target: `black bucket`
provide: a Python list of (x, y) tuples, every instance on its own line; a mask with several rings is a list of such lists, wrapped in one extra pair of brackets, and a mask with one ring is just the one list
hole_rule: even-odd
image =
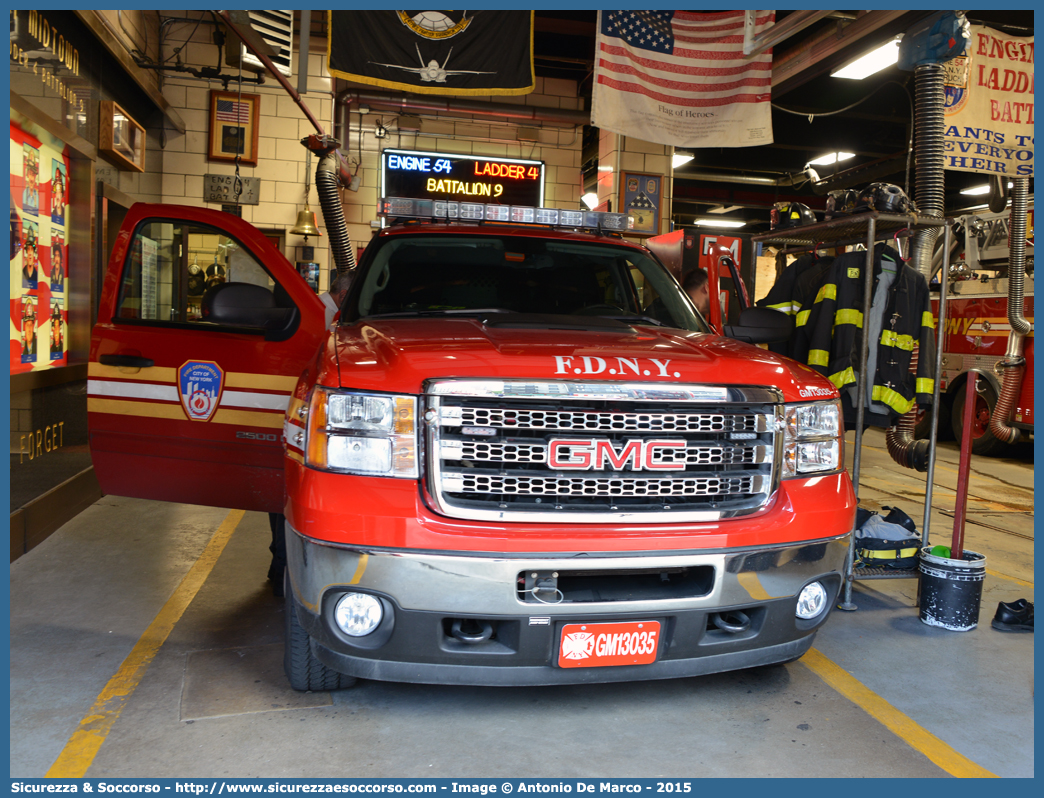
[(921, 549), (919, 562), (920, 590), (920, 620), (928, 625), (937, 626), (956, 631), (966, 631), (977, 627), (985, 571), (986, 559), (983, 555), (965, 549), (962, 561), (930, 554), (930, 546)]

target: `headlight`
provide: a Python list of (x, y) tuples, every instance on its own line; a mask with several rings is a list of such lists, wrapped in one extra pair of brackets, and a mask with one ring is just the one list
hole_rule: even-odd
[(801, 477), (840, 470), (843, 459), (843, 428), (840, 401), (831, 401), (789, 405), (785, 406), (783, 438), (783, 478)]
[(308, 417), (307, 465), (324, 470), (369, 475), (414, 478), (418, 475), (416, 456), (416, 397), (405, 396), (347, 393), (319, 387), (313, 390)]

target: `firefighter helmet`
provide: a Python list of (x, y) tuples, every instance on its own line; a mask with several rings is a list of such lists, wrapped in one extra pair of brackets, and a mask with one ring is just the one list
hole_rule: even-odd
[(770, 212), (770, 229), (782, 229), (812, 224), (816, 222), (815, 216), (811, 209), (805, 204), (796, 202), (780, 202), (774, 204)]
[(825, 219), (829, 220), (836, 217), (848, 215), (854, 212), (858, 204), (859, 193), (854, 189), (841, 189), (829, 192), (826, 200), (825, 211)]
[(903, 214), (917, 209), (899, 186), (889, 183), (877, 182), (869, 185), (859, 193), (856, 210), (861, 211), (869, 210)]

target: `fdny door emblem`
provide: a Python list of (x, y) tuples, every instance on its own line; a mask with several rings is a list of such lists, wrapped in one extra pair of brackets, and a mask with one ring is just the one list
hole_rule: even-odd
[(548, 457), (549, 468), (556, 470), (622, 470), (629, 465), (632, 470), (683, 470), (687, 467), (684, 456), (685, 440), (653, 439), (624, 441), (622, 448), (616, 448), (610, 439), (573, 439), (561, 438), (549, 440)]
[(192, 420), (205, 421), (211, 420), (218, 406), (222, 392), (224, 373), (218, 363), (207, 361), (188, 361), (179, 368), (178, 375), (178, 391), (181, 404), (188, 418)]

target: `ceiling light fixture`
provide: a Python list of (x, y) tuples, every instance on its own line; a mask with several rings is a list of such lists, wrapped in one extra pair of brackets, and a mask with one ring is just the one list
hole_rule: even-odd
[(675, 151), (672, 160), (672, 168), (676, 169), (681, 166), (693, 160), (694, 159), (694, 155), (690, 153)]
[(581, 201), (586, 205), (589, 210), (594, 210), (598, 204), (598, 195), (594, 192), (589, 192), (581, 196)]
[[(974, 196), (987, 194), (990, 190), (990, 186), (986, 184), (960, 190), (960, 194)], [(1013, 183), (1009, 181), (1007, 185), (1008, 189), (1013, 187)]]
[(746, 221), (723, 219), (700, 219), (698, 218), (694, 220), (693, 224), (697, 226), (701, 226), (725, 228), (737, 228), (745, 226)]
[(834, 152), (816, 159), (809, 161), (809, 165), (829, 165), (855, 157), (855, 153), (847, 152)]
[(875, 49), (831, 71), (831, 77), (859, 80), (864, 79), (898, 62), (900, 36), (896, 36)]

